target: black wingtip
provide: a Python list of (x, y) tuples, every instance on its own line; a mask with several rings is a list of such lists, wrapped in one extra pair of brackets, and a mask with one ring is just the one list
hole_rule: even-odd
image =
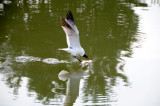
[(71, 10), (67, 12), (69, 13), (66, 14), (66, 19), (69, 20), (73, 21), (74, 22), (73, 14), (72, 14)]

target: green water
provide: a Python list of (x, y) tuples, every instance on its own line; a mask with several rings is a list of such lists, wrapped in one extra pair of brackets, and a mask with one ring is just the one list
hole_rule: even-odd
[[(0, 2), (0, 95), (0, 106), (30, 106), (53, 105), (59, 106), (63, 105), (68, 106), (93, 106), (97, 105), (104, 106), (160, 106), (160, 84), (159, 86), (160, 74), (159, 70), (160, 68), (160, 51), (159, 42), (160, 42), (159, 31), (160, 27), (159, 23), (160, 15), (159, 0), (150, 1), (138, 0), (131, 1), (123, 0), (79, 0), (81, 1), (69, 0), (58, 1), (52, 0), (26, 0), (10, 1), (5, 0)], [(90, 57), (92, 61), (89, 66), (82, 66), (85, 65), (74, 61), (71, 55), (63, 51), (59, 51), (58, 49), (67, 47), (65, 34), (60, 23), (60, 17), (65, 17), (68, 10), (71, 10), (74, 16), (76, 24), (80, 33), (80, 41), (82, 46), (85, 50), (86, 54)]]

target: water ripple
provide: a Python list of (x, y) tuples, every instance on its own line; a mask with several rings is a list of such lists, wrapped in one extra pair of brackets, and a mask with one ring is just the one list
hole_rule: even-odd
[(39, 57), (27, 56), (17, 56), (15, 59), (16, 62), (23, 62), (21, 63), (32, 62), (41, 61), (48, 64), (53, 64), (66, 63), (70, 63), (68, 62), (63, 60), (59, 60), (55, 58), (49, 58), (43, 59)]
[(41, 61), (41, 58), (37, 57), (29, 56), (18, 56), (17, 58), (16, 56), (16, 61), (19, 62), (25, 63), (26, 62), (30, 62)]
[(66, 63), (70, 63), (68, 62), (63, 60), (59, 60), (54, 58), (48, 58), (41, 60), (45, 63), (49, 64), (53, 64)]

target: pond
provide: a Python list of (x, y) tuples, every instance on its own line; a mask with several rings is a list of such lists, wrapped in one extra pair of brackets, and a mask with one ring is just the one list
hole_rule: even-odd
[[(49, 0), (19, 0), (15, 1), (11, 0), (2, 0), (0, 3), (0, 95), (0, 106), (41, 106), (45, 105), (68, 106), (93, 106), (97, 105), (102, 106), (160, 106), (160, 87), (159, 83), (160, 77), (160, 45), (160, 20), (160, 0), (93, 0), (65, 0), (61, 1)], [(67, 47), (66, 36), (61, 26), (60, 17), (65, 17), (67, 12), (71, 10), (76, 24), (79, 31), (80, 42), (86, 53), (92, 61), (89, 65), (86, 66), (73, 58), (69, 53), (58, 50), (58, 49)], [(82, 56), (78, 58), (85, 60)]]

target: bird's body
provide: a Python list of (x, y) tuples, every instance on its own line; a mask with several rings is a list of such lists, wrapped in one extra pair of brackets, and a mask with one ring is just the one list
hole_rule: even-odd
[(71, 29), (68, 29), (62, 26), (62, 27), (64, 30), (66, 34), (66, 38), (68, 46), (68, 48), (60, 49), (63, 50), (64, 50), (70, 53), (74, 56), (79, 56), (77, 55), (83, 56), (85, 52), (84, 51), (84, 50), (81, 46), (80, 44), (79, 35)]
[(73, 16), (70, 10), (67, 14), (65, 19), (62, 18), (61, 22), (62, 26), (63, 29), (66, 34), (66, 38), (68, 46), (68, 48), (59, 49), (59, 50), (63, 50), (69, 53), (75, 57), (78, 56), (82, 56), (88, 58), (88, 57), (85, 53), (84, 49), (81, 47), (80, 42), (79, 36), (79, 32), (75, 24)]

